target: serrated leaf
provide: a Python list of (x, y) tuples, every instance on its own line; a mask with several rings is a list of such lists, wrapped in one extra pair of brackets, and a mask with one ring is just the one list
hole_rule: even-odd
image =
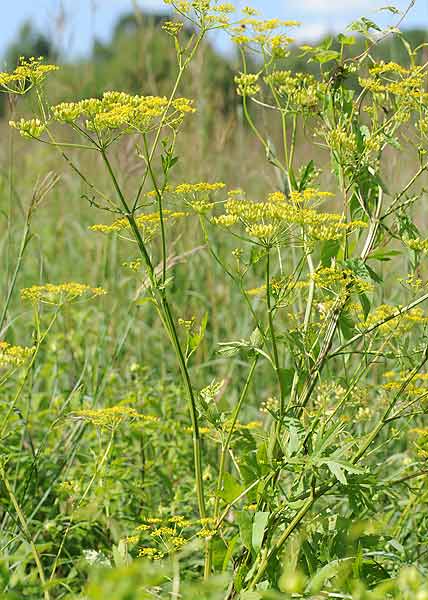
[(335, 462), (330, 461), (326, 461), (326, 465), (330, 471), (336, 478), (339, 482), (345, 485), (347, 484), (347, 480), (344, 472), (342, 469), (341, 465)]

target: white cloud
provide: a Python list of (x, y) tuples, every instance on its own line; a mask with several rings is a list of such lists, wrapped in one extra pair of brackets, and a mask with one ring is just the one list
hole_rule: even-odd
[(327, 14), (333, 18), (335, 11), (343, 13), (355, 10), (361, 11), (379, 8), (380, 4), (379, 1), (367, 0), (299, 0), (300, 8), (308, 12), (313, 12), (319, 14)]
[(311, 24), (305, 24), (293, 30), (292, 37), (301, 42), (303, 41), (306, 42), (316, 41), (322, 38), (332, 30), (324, 24), (313, 23)]

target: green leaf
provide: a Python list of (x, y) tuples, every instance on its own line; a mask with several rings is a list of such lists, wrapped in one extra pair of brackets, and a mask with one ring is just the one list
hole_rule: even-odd
[(227, 502), (227, 503), (231, 503), (233, 501), (244, 491), (244, 487), (240, 483), (236, 481), (230, 473), (226, 472), (224, 476), (223, 484), (223, 488), (219, 496)]
[(362, 18), (352, 23), (351, 24), (348, 29), (359, 32), (367, 36), (371, 29), (372, 30), (382, 32), (382, 29), (373, 21), (363, 16)]
[(371, 279), (375, 282), (380, 284), (383, 283), (383, 280), (381, 276), (376, 273), (373, 269), (366, 264), (367, 265), (365, 265)]
[(396, 7), (392, 5), (388, 5), (388, 6), (381, 7), (377, 10), (379, 10), (379, 12), (384, 11), (389, 12), (394, 15), (398, 15), (401, 14), (399, 9)]
[(281, 382), (281, 384), (284, 395), (288, 395), (291, 390), (294, 378), (295, 373), (294, 369), (290, 369), (280, 368), (279, 371), (279, 375)]
[(371, 304), (366, 294), (360, 292), (359, 297), (360, 301), (362, 309), (363, 309), (364, 318), (366, 319), (370, 312), (371, 306)]
[(390, 250), (392, 251), (378, 251), (370, 254), (369, 259), (372, 260), (377, 260), (382, 262), (386, 262), (391, 260), (392, 258), (396, 256), (400, 256), (402, 253), (399, 251)]
[(252, 546), (257, 555), (259, 553), (262, 545), (266, 528), (269, 518), (270, 513), (266, 512), (255, 512), (252, 530)]
[(321, 261), (323, 266), (328, 267), (331, 265), (331, 259), (336, 258), (339, 252), (340, 248), (340, 242), (337, 240), (328, 240), (323, 243), (321, 249)]
[(290, 168), (289, 173), (291, 185), (293, 190), (298, 190), (299, 188), (297, 181), (295, 177), (294, 172), (292, 168)]
[(300, 192), (305, 190), (306, 188), (307, 183), (311, 181), (313, 176), (315, 172), (315, 164), (313, 160), (311, 160), (306, 166), (302, 174), (300, 181), (298, 185), (298, 191)]
[(227, 569), (232, 559), (234, 550), (239, 539), (239, 535), (235, 535), (231, 540), (227, 542), (227, 550), (224, 556), (224, 558), (222, 567), (222, 571), (225, 572)]
[(343, 311), (339, 319), (339, 324), (340, 330), (346, 340), (352, 338), (355, 333), (354, 323), (350, 315)]
[(254, 515), (246, 511), (239, 511), (236, 517), (239, 529), (241, 541), (243, 545), (247, 550), (251, 550), (252, 546), (252, 535), (253, 517)]
[(356, 42), (356, 40), (355, 36), (345, 36), (344, 34), (340, 33), (337, 37), (338, 41), (343, 45), (346, 46), (350, 46), (355, 44)]
[(314, 60), (320, 63), (320, 64), (324, 64), (330, 62), (334, 60), (339, 60), (340, 56), (339, 52), (331, 50), (325, 50), (327, 51), (322, 51), (317, 53), (314, 57)]
[(336, 478), (339, 482), (345, 485), (347, 484), (347, 480), (343, 470), (341, 466), (337, 462), (327, 461), (326, 464), (330, 471)]
[(198, 331), (189, 336), (189, 346), (192, 353), (197, 350), (200, 345), (205, 337), (205, 333), (208, 320), (208, 313), (205, 313)]

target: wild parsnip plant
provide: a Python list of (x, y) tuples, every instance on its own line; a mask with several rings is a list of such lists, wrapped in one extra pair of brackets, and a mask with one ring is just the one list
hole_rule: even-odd
[[(375, 62), (377, 24), (365, 18), (351, 24), (350, 34), (302, 51), (318, 74), (290, 72), (286, 64), (297, 23), (263, 19), (251, 7), (236, 15), (234, 6), (209, 0), (167, 1), (177, 16), (162, 26), (177, 50), (177, 75), (169, 97), (137, 96), (120, 91), (51, 106), (44, 87), (45, 76), (56, 68), (35, 59), (0, 77), (1, 86), (10, 94), (32, 93), (38, 112), (10, 123), (24, 137), (56, 149), (84, 188), (83, 196), (105, 221), (91, 226), (92, 235), (107, 235), (130, 249), (125, 267), (136, 281), (139, 317), (133, 324), (139, 345), (147, 343), (137, 327), (155, 312), (175, 357), (176, 370), (168, 373), (168, 383), (153, 381), (137, 363), (115, 388), (104, 381), (92, 404), (83, 397), (78, 408), (71, 396), (79, 392), (77, 384), (51, 428), (71, 427), (65, 443), (71, 454), (65, 471), (79, 474), (43, 491), (39, 506), (27, 517), (10, 482), (15, 467), (7, 452), (0, 471), (6, 496), (2, 506), (10, 535), (4, 548), (17, 548), (17, 537), (26, 540), (27, 556), (9, 560), (4, 596), (12, 598), (22, 565), (35, 564), (30, 593), (20, 588), (21, 597), (70, 598), (292, 598), (419, 599), (428, 598), (426, 548), (428, 513), (426, 508), (428, 316), (423, 309), (428, 298), (425, 264), (428, 241), (415, 216), (426, 195), (420, 184), (428, 168), (428, 113), (427, 64), (421, 62), (424, 48), (408, 48), (408, 63)], [(217, 28), (226, 31), (236, 45), (242, 64), (235, 81), (246, 123), (263, 150), (277, 183), (260, 197), (238, 180), (235, 189), (216, 179), (216, 164), (211, 164), (212, 181), (177, 181), (178, 143), (199, 106), (180, 94), (182, 81), (209, 33)], [(104, 293), (104, 289), (79, 283), (45, 284), (24, 289), (20, 295), (34, 306), (34, 346), (27, 348), (0, 342), (1, 386), (18, 389), (6, 408), (0, 441), (4, 448), (29, 379), (45, 375), (34, 367), (62, 309)], [(235, 301), (226, 311), (245, 316), (249, 327), (235, 338), (218, 340), (208, 380), (197, 359), (211, 341), (210, 302), (199, 279), (204, 308), (196, 318), (185, 311), (186, 289), (176, 289), (175, 270), (200, 250), (198, 235), (212, 260), (212, 270), (233, 290)], [(99, 526), (102, 546), (86, 552), (87, 561), (105, 568), (86, 579), (81, 562), (81, 531)], [(32, 533), (48, 498), (55, 498), (63, 523), (51, 540), (49, 532)], [(386, 180), (387, 164), (404, 153), (413, 155), (414, 169), (406, 182)], [(131, 145), (140, 165), (134, 188), (121, 176), (119, 158), (125, 146)], [(86, 154), (96, 155), (97, 168), (106, 172), (103, 190), (84, 163)], [(365, 53), (353, 55), (356, 33), (368, 40)], [(120, 461), (126, 450), (141, 457), (141, 467)], [(302, 138), (312, 142), (313, 157), (298, 155)], [(234, 365), (230, 379), (216, 374), (216, 365)], [(174, 242), (186, 230), (184, 254), (177, 255)], [(124, 503), (121, 479), (128, 479), (130, 495)], [(320, 173), (327, 155), (331, 165), (331, 177)], [(112, 543), (102, 524), (114, 522)], [(157, 463), (172, 464), (168, 478)], [(78, 451), (86, 435), (90, 450)], [(154, 495), (141, 494), (148, 484)], [(36, 453), (31, 472), (38, 470)]]

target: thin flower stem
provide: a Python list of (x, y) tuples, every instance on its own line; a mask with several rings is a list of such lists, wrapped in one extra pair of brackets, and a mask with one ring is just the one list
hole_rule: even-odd
[(153, 170), (148, 147), (146, 135), (143, 135), (143, 139), (147, 166), (155, 191), (158, 202), (159, 214), (161, 230), (162, 252), (162, 284), (165, 284), (167, 267), (167, 245), (164, 219), (163, 206), (163, 196), (160, 190)]
[(10, 417), (20, 398), (35, 362), (41, 346), (54, 324), (57, 318), (59, 310), (59, 306), (53, 316), (47, 328), (42, 335), (40, 332), (40, 326), (38, 312), (35, 308), (35, 324), (37, 339), (36, 346), (26, 370), (23, 378), (11, 403), (10, 404), (2, 423), (2, 427), (0, 431), (0, 440), (2, 440), (6, 430)]
[(257, 365), (259, 359), (259, 355), (256, 355), (252, 363), (238, 401), (233, 412), (231, 421), (229, 425), (229, 430), (225, 440), (222, 445), (218, 477), (214, 510), (214, 518), (217, 520), (219, 516), (221, 494), (223, 487), (223, 483), (225, 467), (225, 460), (228, 453), (235, 428), (241, 409), (247, 397), (250, 385), (252, 381)]
[(273, 314), (274, 308), (272, 304), (271, 291), (270, 268), (270, 247), (267, 251), (266, 262), (266, 299), (268, 314), (269, 329), (273, 351), (274, 364), (280, 390), (280, 422), (284, 414), (284, 405), (285, 397), (283, 380), (281, 376), (281, 370), (275, 329), (273, 319)]
[(11, 300), (15, 288), (18, 275), (21, 268), (24, 255), (30, 236), (30, 217), (29, 212), (27, 215), (18, 255), (14, 271), (9, 286), (8, 291), (0, 319), (0, 336), (2, 336), (3, 330)]
[[(106, 462), (111, 450), (113, 444), (115, 429), (113, 428), (106, 448), (100, 460), (98, 461), (92, 476), (77, 504), (77, 508), (81, 507), (101, 470)], [(54, 579), (58, 563), (67, 538), (72, 526), (72, 522), (71, 520), (65, 531), (58, 549), (51, 572), (50, 581)]]
[(427, 293), (417, 299), (404, 307), (398, 309), (391, 314), (363, 331), (357, 334), (330, 352), (328, 357), (331, 358), (340, 354), (348, 347), (354, 344), (383, 325), (407, 313), (422, 303), (428, 300), (428, 293)]
[(194, 461), (197, 497), (199, 513), (201, 518), (205, 518), (206, 514), (203, 481), (201, 451), (201, 444), (196, 403), (188, 369), (178, 336), (175, 324), (167, 298), (165, 289), (159, 289), (156, 279), (155, 271), (137, 224), (133, 215), (130, 211), (126, 200), (123, 194), (110, 162), (104, 150), (101, 153), (110, 175), (117, 193), (135, 237), (146, 265), (156, 303), (163, 316), (162, 322), (166, 325), (166, 329), (176, 353), (184, 385), (187, 392), (193, 433), (193, 445)]

